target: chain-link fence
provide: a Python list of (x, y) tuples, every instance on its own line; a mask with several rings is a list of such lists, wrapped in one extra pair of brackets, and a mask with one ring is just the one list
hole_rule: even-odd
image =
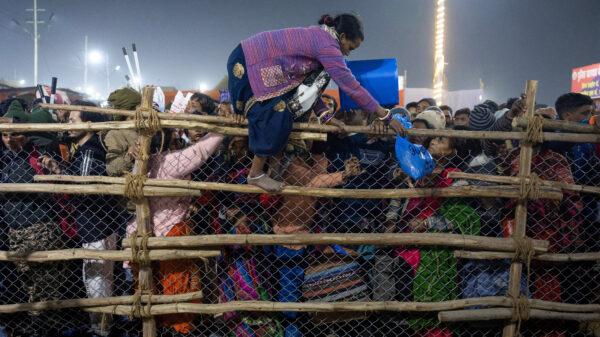
[[(143, 313), (153, 315), (160, 336), (500, 336), (507, 318), (463, 323), (439, 323), (438, 312), (453, 309), (479, 309), (491, 306), (470, 301), (447, 309), (397, 308), (398, 303), (428, 303), (506, 295), (509, 288), (511, 256), (477, 258), (460, 255), (461, 246), (473, 236), (488, 238), (509, 238), (514, 231), (519, 190), (514, 184), (512, 197), (493, 196), (509, 187), (479, 180), (452, 178), (454, 172), (517, 177), (519, 173), (519, 148), (517, 142), (423, 136), (412, 140), (428, 148), (438, 165), (432, 174), (415, 182), (403, 175), (393, 152), (394, 138), (361, 134), (329, 135), (326, 141), (290, 141), (281, 158), (268, 167), (268, 174), (294, 187), (343, 189), (339, 198), (314, 197), (308, 193), (260, 194), (251, 190), (210, 187), (197, 195), (148, 196), (149, 216), (155, 237), (201, 236), (208, 243), (212, 235), (291, 234), (315, 233), (350, 234), (437, 233), (455, 235), (460, 244), (442, 240), (427, 244), (358, 244), (333, 237), (328, 244), (291, 243), (284, 245), (240, 241), (234, 245), (206, 244), (220, 255), (195, 259), (162, 259), (151, 263), (153, 287), (139, 308), (127, 302), (54, 310), (27, 310), (9, 304), (136, 295), (139, 284), (137, 253), (153, 249), (159, 241), (140, 239), (126, 241), (134, 250), (132, 259), (65, 259), (48, 262), (0, 261), (0, 325), (14, 336), (90, 335), (141, 336)], [(8, 259), (40, 251), (82, 248), (89, 250), (123, 251), (124, 238), (135, 236), (138, 229), (134, 203), (117, 194), (94, 194), (98, 184), (87, 182), (92, 191), (81, 194), (11, 191), (0, 194), (2, 211), (0, 241)], [(536, 257), (522, 269), (521, 292), (532, 299), (575, 304), (599, 304), (600, 270), (597, 260), (573, 261), (584, 253), (600, 252), (600, 206), (597, 195), (564, 190), (560, 200), (542, 198), (528, 202), (526, 236), (548, 242), (547, 253), (566, 258), (558, 262)], [(137, 137), (136, 131), (114, 130), (83, 135), (78, 144), (61, 143), (57, 134), (2, 132), (3, 148), (0, 164), (3, 184), (42, 184), (63, 187), (70, 183), (34, 181), (34, 175), (105, 176), (121, 177), (134, 166), (134, 156), (128, 150)], [(148, 164), (148, 179), (172, 179), (246, 186), (251, 159), (247, 137), (210, 134), (198, 131), (165, 129), (153, 137)], [(531, 172), (547, 181), (599, 187), (597, 147), (587, 143), (546, 143), (534, 146)], [(584, 336), (595, 327), (586, 320), (530, 320), (523, 321), (521, 330), (525, 336)], [(403, 198), (362, 197), (356, 190), (427, 189), (449, 189), (464, 187), (466, 197), (439, 197), (432, 193)], [(156, 302), (160, 295), (177, 295), (201, 292), (194, 300)], [(293, 302), (289, 307), (278, 307), (238, 305), (238, 301)], [(234, 306), (209, 307), (186, 311), (184, 303), (225, 304), (233, 302)], [(341, 310), (334, 302), (354, 302), (355, 310)], [(201, 251), (199, 244), (177, 249), (182, 252)], [(369, 308), (370, 303), (387, 304), (376, 311)], [(481, 250), (499, 251), (481, 243)]]

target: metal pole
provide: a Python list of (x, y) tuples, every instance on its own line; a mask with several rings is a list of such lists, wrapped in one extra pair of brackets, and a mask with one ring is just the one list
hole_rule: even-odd
[(110, 55), (106, 54), (106, 82), (107, 98), (110, 93), (110, 79), (109, 62), (109, 56)]
[(137, 74), (138, 86), (138, 90), (141, 90), (142, 86), (143, 87), (142, 83), (142, 79), (140, 69), (138, 56), (137, 49), (135, 43), (133, 43), (132, 46), (134, 58)]
[(37, 15), (37, 0), (33, 0), (33, 11), (34, 17), (33, 21), (34, 27), (34, 84), (38, 85), (38, 33), (37, 26), (38, 22)]
[(88, 37), (86, 34), (85, 38), (84, 49), (84, 76), (83, 91), (86, 92), (87, 92), (87, 71), (88, 53), (87, 49), (88, 43)]

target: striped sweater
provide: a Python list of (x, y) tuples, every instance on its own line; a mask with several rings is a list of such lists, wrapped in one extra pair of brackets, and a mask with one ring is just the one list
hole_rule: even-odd
[(373, 113), (379, 105), (377, 101), (359, 83), (346, 65), (338, 42), (324, 30), (316, 26), (312, 26), (308, 28), (291, 28), (260, 33), (241, 42), (245, 56), (248, 78), (255, 97), (260, 101), (279, 96), (288, 92), (299, 85), (311, 71), (324, 68), (341, 89), (360, 106), (366, 111)]

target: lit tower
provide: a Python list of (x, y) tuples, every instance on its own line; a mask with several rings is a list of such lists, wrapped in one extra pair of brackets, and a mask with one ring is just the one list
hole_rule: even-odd
[(445, 0), (436, 0), (436, 11), (435, 34), (434, 66), (433, 87), (433, 97), (439, 106), (442, 102), (442, 90), (444, 86), (444, 67), (445, 63), (444, 56), (444, 37), (445, 31), (444, 27), (445, 23)]

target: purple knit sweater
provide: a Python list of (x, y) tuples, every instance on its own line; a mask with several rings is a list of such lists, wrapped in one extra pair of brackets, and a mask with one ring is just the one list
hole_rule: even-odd
[(324, 68), (341, 89), (355, 102), (365, 110), (372, 114), (380, 104), (359, 83), (346, 65), (338, 43), (332, 36), (317, 26), (312, 26), (308, 28), (291, 28), (260, 33), (241, 42), (245, 56), (248, 78), (255, 97), (260, 101), (279, 96), (288, 92), (299, 85), (311, 71)]

